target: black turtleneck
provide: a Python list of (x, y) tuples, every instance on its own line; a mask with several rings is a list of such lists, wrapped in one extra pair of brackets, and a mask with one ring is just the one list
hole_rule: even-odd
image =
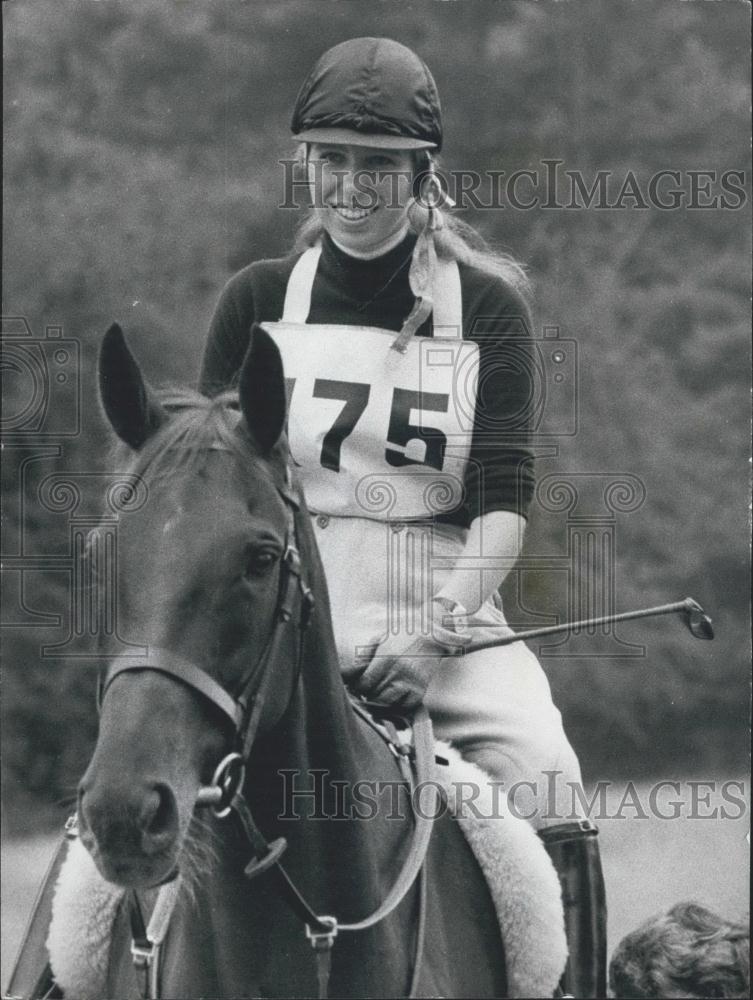
[[(525, 516), (533, 493), (534, 479), (530, 440), (534, 404), (541, 392), (531, 379), (538, 368), (532, 356), (530, 313), (524, 300), (502, 280), (472, 267), (460, 264), (464, 337), (480, 344), (479, 384), (474, 435), (466, 483), (467, 500), (462, 508), (440, 519), (465, 526), (480, 513), (496, 510), (512, 510)], [(313, 289), (309, 322), (378, 327), (398, 331), (414, 305), (408, 279), (411, 257), (416, 238), (413, 234), (380, 258), (365, 260), (350, 257), (325, 234)], [(223, 290), (211, 324), (199, 381), (200, 392), (212, 396), (233, 385), (247, 349), (253, 323), (281, 320), (288, 278), (299, 255), (252, 263), (232, 277)], [(417, 331), (419, 336), (432, 336), (431, 318)]]

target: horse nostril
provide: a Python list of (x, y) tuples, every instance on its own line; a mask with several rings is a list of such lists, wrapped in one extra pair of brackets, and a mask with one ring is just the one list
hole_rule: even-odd
[(148, 792), (143, 801), (139, 818), (139, 824), (142, 834), (142, 847), (146, 853), (155, 853), (167, 847), (177, 834), (178, 826), (177, 806), (174, 795), (167, 785), (157, 784)]

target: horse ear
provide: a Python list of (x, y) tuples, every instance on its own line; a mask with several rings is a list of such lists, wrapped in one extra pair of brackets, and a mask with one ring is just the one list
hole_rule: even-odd
[(123, 332), (117, 324), (113, 324), (103, 338), (99, 356), (99, 386), (100, 398), (108, 420), (119, 437), (133, 449), (139, 449), (146, 441), (169, 417), (144, 380), (139, 366), (127, 344)]
[(240, 372), (239, 381), (239, 398), (241, 409), (248, 427), (263, 452), (270, 452), (284, 430), (286, 417), (286, 394), (282, 362), (279, 350), (270, 335), (258, 324), (254, 324), (251, 333), (251, 341)]

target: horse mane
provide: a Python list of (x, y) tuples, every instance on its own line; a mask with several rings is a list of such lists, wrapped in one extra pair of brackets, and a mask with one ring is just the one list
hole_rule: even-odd
[(219, 447), (236, 453), (238, 457), (246, 461), (267, 459), (271, 467), (284, 466), (287, 453), (287, 442), (284, 434), (268, 456), (263, 456), (258, 449), (251, 434), (241, 424), (238, 391), (229, 390), (211, 398), (205, 396), (194, 390), (178, 387), (167, 387), (156, 392), (157, 398), (170, 417), (136, 452), (122, 442), (116, 441), (111, 458), (116, 465), (127, 463), (130, 474), (155, 480), (181, 474), (197, 472), (205, 462), (208, 452)]

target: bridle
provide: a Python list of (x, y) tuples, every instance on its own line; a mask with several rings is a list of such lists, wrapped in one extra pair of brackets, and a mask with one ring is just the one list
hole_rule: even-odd
[[(420, 903), (410, 995), (416, 995), (423, 948), (426, 894), (424, 862), (437, 809), (437, 786), (430, 780), (433, 761), (433, 736), (427, 711), (420, 707), (414, 719), (414, 751), (408, 751), (390, 728), (375, 727), (393, 751), (412, 796), (417, 785), (428, 792), (432, 800), (415, 811), (411, 843), (398, 877), (378, 909), (361, 921), (341, 924), (336, 917), (317, 914), (299, 890), (280, 860), (288, 845), (283, 836), (268, 843), (256, 825), (244, 795), (245, 767), (254, 743), (275, 672), (272, 668), (288, 641), (297, 648), (294, 691), (302, 668), (304, 634), (314, 607), (314, 597), (302, 574), (295, 518), (302, 505), (287, 476), (285, 486), (277, 486), (287, 511), (286, 537), (272, 630), (257, 663), (244, 672), (235, 697), (192, 661), (164, 648), (152, 649), (146, 658), (111, 664), (98, 681), (98, 707), (115, 679), (127, 672), (151, 670), (176, 679), (213, 705), (233, 727), (233, 749), (218, 764), (210, 784), (199, 789), (196, 806), (210, 807), (218, 819), (236, 814), (254, 856), (243, 871), (249, 880), (268, 870), (273, 873), (282, 896), (302, 922), (316, 955), (319, 998), (325, 1000), (328, 990), (332, 948), (338, 932), (368, 930), (393, 912), (419, 877)], [(178, 894), (179, 878), (162, 885), (147, 927), (135, 891), (128, 893), (132, 941), (131, 950), (136, 970), (143, 974), (142, 994), (145, 1000), (156, 1000), (160, 995), (159, 956)], [(368, 712), (357, 710), (369, 722)]]

